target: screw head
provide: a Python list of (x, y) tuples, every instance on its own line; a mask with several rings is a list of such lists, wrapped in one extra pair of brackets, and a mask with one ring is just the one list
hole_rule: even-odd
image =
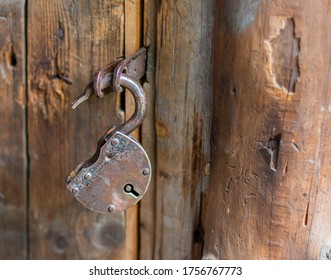
[(144, 168), (146, 169), (143, 169), (142, 174), (146, 176), (150, 174), (150, 170), (148, 168)]
[(115, 154), (111, 153), (107, 155), (106, 154), (105, 161), (109, 162), (107, 161), (109, 161), (115, 156), (113, 155)]
[(116, 138), (115, 138), (111, 140), (111, 145), (115, 147), (116, 146), (119, 144), (119, 140)]
[(89, 180), (90, 179), (92, 178), (92, 173), (88, 172), (84, 174), (84, 178)]
[(110, 204), (107, 209), (109, 211), (107, 212), (113, 213), (111, 212), (115, 212), (116, 208), (114, 205)]
[(78, 187), (73, 187), (75, 188), (71, 188), (73, 189), (71, 190), (73, 194), (76, 194), (78, 191), (79, 190)]

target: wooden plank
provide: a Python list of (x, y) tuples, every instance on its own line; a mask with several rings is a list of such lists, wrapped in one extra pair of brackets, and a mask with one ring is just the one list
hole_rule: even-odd
[(155, 119), (155, 87), (156, 42), (156, 17), (157, 5), (155, 1), (151, 0), (144, 0), (144, 24), (143, 28), (144, 46), (148, 46), (147, 64), (145, 81), (143, 85), (148, 101), (146, 118), (143, 123), (141, 131), (141, 141), (145, 150), (149, 156), (152, 168), (152, 176), (150, 185), (148, 191), (140, 202), (139, 237), (140, 244), (139, 257), (141, 259), (154, 259), (155, 236), (156, 216), (156, 178), (155, 174), (156, 168), (156, 142)]
[[(329, 79), (330, 75), (330, 50), (331, 44), (330, 21), (330, 1), (287, 1), (283, 0), (271, 1), (216, 1), (214, 52), (212, 151), (211, 180), (208, 196), (208, 208), (206, 212), (206, 237), (204, 251), (204, 259), (294, 259), (317, 258), (321, 247), (331, 236), (330, 203), (330, 101), (331, 95)], [(275, 172), (270, 166), (270, 156), (267, 149), (275, 136), (281, 137)]]
[(27, 167), (26, 145), (25, 110), (26, 106), (25, 97), (25, 70), (24, 9), (24, 1), (8, 1), (2, 0), (0, 3), (0, 111), (0, 259), (22, 259), (26, 258), (26, 225), (25, 221), (26, 201), (25, 196)]
[[(125, 56), (129, 56), (138, 51), (141, 46), (141, 38), (142, 4), (142, 0), (137, 0), (133, 1), (124, 1), (125, 7)], [(139, 242), (138, 237), (138, 221), (139, 217), (138, 213), (139, 209), (139, 205), (135, 205), (127, 210), (125, 214), (126, 221), (126, 225), (125, 252), (126, 256), (125, 259), (138, 259), (138, 246)], [(133, 114), (135, 109), (135, 105), (134, 100), (131, 93), (126, 90), (125, 97), (125, 120), (129, 119)], [(139, 141), (140, 139), (140, 131), (141, 130), (137, 129), (130, 134), (134, 137)]]
[(201, 256), (195, 254), (194, 244), (201, 241), (200, 212), (201, 193), (208, 187), (208, 177), (202, 172), (209, 161), (209, 152), (211, 89), (211, 46), (213, 15), (213, 1), (171, 1), (160, 1), (157, 13), (157, 44), (156, 113), (157, 152), (156, 167), (157, 195), (155, 245), (155, 258), (166, 259), (189, 259)]
[[(28, 11), (28, 27), (29, 31), (28, 50), (29, 114), (30, 180), (30, 258), (35, 259), (121, 259), (125, 257), (124, 248), (125, 231), (124, 214), (110, 215), (99, 215), (88, 210), (78, 203), (65, 187), (64, 179), (75, 164), (90, 157), (95, 152), (96, 142), (111, 125), (123, 123), (123, 112), (121, 112), (119, 95), (110, 95), (101, 100), (93, 98), (74, 111), (70, 109), (70, 104), (84, 89), (96, 69), (123, 55), (124, 39), (124, 5), (122, 0), (82, 1), (39, 0), (29, 2)], [(71, 85), (66, 82), (72, 81)]]

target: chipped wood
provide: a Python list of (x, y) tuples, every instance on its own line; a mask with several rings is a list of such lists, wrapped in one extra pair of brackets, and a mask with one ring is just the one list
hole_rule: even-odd
[[(331, 35), (329, 31), (330, 21), (330, 1), (276, 1), (237, 0), (235, 1), (216, 1), (213, 79), (213, 109), (211, 178), (206, 216), (204, 258), (215, 259), (318, 259), (320, 249), (331, 236), (330, 209), (330, 132), (330, 101), (331, 97), (329, 84)], [(265, 148), (267, 141), (281, 133), (277, 162), (273, 171), (270, 165), (270, 155)]]

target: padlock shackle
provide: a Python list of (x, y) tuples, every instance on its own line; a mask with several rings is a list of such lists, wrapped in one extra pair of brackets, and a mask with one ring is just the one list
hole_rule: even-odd
[(128, 89), (134, 98), (135, 106), (135, 110), (133, 114), (128, 120), (114, 129), (121, 132), (126, 135), (128, 135), (134, 131), (134, 130), (140, 126), (144, 119), (146, 114), (147, 102), (144, 91), (141, 85), (135, 80), (127, 75), (123, 74), (119, 77), (120, 84), (123, 88)]

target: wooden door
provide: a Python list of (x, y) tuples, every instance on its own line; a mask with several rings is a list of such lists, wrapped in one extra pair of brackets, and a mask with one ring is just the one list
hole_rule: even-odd
[[(331, 237), (330, 202), (330, 110), (329, 61), (331, 36), (329, 16), (330, 0), (287, 1), (283, 0), (160, 0), (89, 0), (0, 1), (0, 259), (296, 259), (328, 258), (323, 247)], [(112, 125), (121, 123), (132, 114), (134, 108), (130, 95), (114, 94), (100, 100), (93, 97), (73, 111), (69, 105), (84, 89), (96, 70), (118, 57), (131, 55), (142, 46), (148, 47), (146, 76), (141, 80), (149, 102), (146, 119), (140, 129), (134, 132), (150, 156), (153, 169), (153, 178), (148, 191), (139, 204), (124, 213), (105, 215), (93, 213), (77, 202), (65, 187), (65, 176), (76, 164), (94, 154), (97, 139)]]
[(111, 125), (122, 123), (132, 109), (129, 98), (125, 99), (118, 95), (107, 96), (103, 101), (93, 99), (74, 111), (70, 107), (70, 103), (82, 92), (95, 71), (100, 67), (119, 57), (135, 52), (141, 46), (141, 1), (41, 1), (30, 2), (20, 1), (0, 1), (1, 47), (1, 105), (1, 186), (0, 207), (1, 211), (0, 254), (1, 258), (60, 259), (117, 259), (137, 257), (137, 227), (135, 223), (137, 212), (136, 207), (125, 213), (115, 214), (110, 216), (97, 214), (85, 209), (65, 190), (65, 178), (69, 171), (79, 162), (91, 156), (96, 148), (96, 142)]

